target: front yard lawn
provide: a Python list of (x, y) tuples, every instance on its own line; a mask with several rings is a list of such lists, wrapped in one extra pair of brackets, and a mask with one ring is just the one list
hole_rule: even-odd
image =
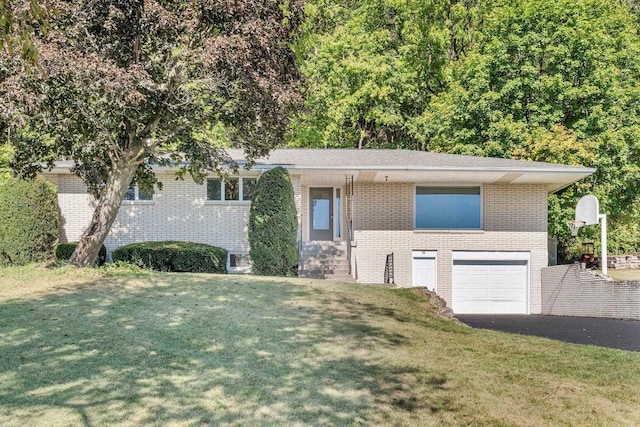
[(151, 273), (106, 275), (98, 270), (28, 268), (0, 270), (0, 425), (133, 425), (183, 425), (187, 426), (248, 425), (497, 425), (640, 425), (640, 354), (470, 328), (432, 316), (420, 292), (302, 279), (273, 279), (254, 277)]

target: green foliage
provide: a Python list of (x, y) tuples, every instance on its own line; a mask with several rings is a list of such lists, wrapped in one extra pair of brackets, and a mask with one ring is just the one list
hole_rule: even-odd
[(30, 181), (11, 178), (4, 185), (0, 186), (0, 266), (12, 265), (22, 265), (32, 262), (41, 261), (49, 257), (54, 244), (58, 237), (59, 225), (59, 216), (56, 191), (51, 184), (41, 178)]
[(482, 8), (473, 0), (462, 3), (448, 0), (412, 0), (406, 1), (378, 0), (363, 2), (349, 2), (337, 0), (313, 0), (308, 3), (307, 10), (308, 17), (305, 35), (297, 45), (301, 70), (308, 80), (306, 108), (292, 123), (290, 146), (369, 148), (419, 148), (421, 139), (416, 123), (432, 95), (442, 90), (446, 83), (447, 69), (450, 59), (460, 57), (470, 47), (472, 30)]
[(138, 266), (160, 271), (181, 272), (226, 273), (227, 250), (221, 248), (205, 244), (189, 242), (171, 241), (161, 241), (157, 242), (142, 242), (121, 246), (112, 252), (112, 258), (114, 262), (127, 262)]
[(249, 230), (250, 254), (253, 264), (253, 273), (258, 275), (279, 276), (287, 276), (294, 275), (297, 262), (296, 242), (298, 223), (293, 188), (287, 171), (280, 166), (264, 173), (258, 181), (253, 193), (249, 222)]
[[(298, 87), (301, 80), (291, 46), (298, 37), (303, 15), (303, 0), (252, 0), (237, 2), (131, 1), (80, 0), (63, 3), (46, 21), (56, 31), (53, 36), (31, 26), (29, 35), (39, 49), (38, 62), (44, 73), (27, 73), (18, 53), (0, 48), (0, 127), (8, 126), (15, 151), (12, 166), (20, 176), (32, 176), (61, 158), (73, 160), (72, 172), (83, 180), (91, 194), (98, 199), (92, 221), (81, 238), (71, 262), (81, 267), (92, 262), (116, 215), (123, 195), (132, 183), (147, 191), (160, 186), (151, 164), (179, 166), (179, 178), (188, 173), (199, 183), (210, 172), (223, 173), (238, 167), (224, 150), (227, 145), (243, 149), (247, 163), (266, 155), (272, 147), (283, 144), (289, 114), (302, 103)], [(29, 6), (30, 0), (12, 0), (12, 9), (21, 10)]]
[(13, 153), (13, 147), (9, 144), (0, 144), (0, 185), (7, 181), (11, 176), (10, 163)]
[[(612, 224), (625, 225), (623, 218), (640, 195), (640, 168), (634, 154), (640, 147), (640, 64), (637, 60), (640, 50), (637, 23), (627, 8), (617, 3), (597, 0), (520, 0), (495, 7), (487, 15), (474, 49), (462, 60), (452, 64), (452, 80), (447, 90), (434, 98), (422, 116), (423, 137), (430, 150), (446, 152), (553, 162), (597, 167), (596, 174), (552, 197), (550, 204), (550, 234), (566, 239), (570, 233), (563, 220), (572, 218), (577, 199), (588, 192), (600, 198), (601, 210), (609, 214)], [(610, 247), (620, 248), (640, 245), (640, 236), (633, 227), (625, 227), (633, 236), (610, 235)], [(595, 230), (586, 230), (587, 235), (595, 234)]]
[[(56, 259), (63, 261), (68, 261), (77, 246), (78, 242), (69, 242), (67, 243), (60, 243), (55, 246), (54, 253)], [(99, 251), (98, 256), (95, 263), (96, 266), (101, 266), (105, 263), (106, 259), (106, 248), (103, 244)]]

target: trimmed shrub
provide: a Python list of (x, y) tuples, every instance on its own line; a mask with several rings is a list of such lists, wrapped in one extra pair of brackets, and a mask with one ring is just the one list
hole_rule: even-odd
[(112, 252), (112, 258), (114, 262), (122, 261), (159, 271), (182, 272), (227, 273), (226, 265), (227, 257), (227, 251), (221, 248), (205, 244), (189, 242), (171, 241), (157, 241), (129, 244), (118, 248)]
[[(77, 246), (78, 242), (69, 242), (67, 243), (60, 243), (55, 247), (54, 252), (56, 259), (63, 261), (68, 261)], [(95, 263), (96, 266), (100, 266), (104, 264), (106, 260), (106, 246), (102, 245)]]
[(57, 239), (59, 230), (59, 213), (55, 186), (43, 179), (27, 180), (10, 178), (7, 182), (0, 186), (0, 266), (15, 265), (22, 265), (32, 262), (38, 262), (50, 257), (53, 246)]
[(248, 235), (250, 244), (250, 256), (252, 260), (253, 274), (275, 276), (294, 276), (297, 265), (296, 239), (298, 223), (292, 184), (288, 172), (281, 166), (265, 172), (258, 181), (253, 193), (250, 214)]

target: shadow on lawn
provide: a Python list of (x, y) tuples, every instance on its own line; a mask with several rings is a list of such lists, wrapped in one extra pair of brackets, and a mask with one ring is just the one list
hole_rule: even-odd
[(329, 293), (275, 281), (244, 281), (230, 277), (158, 275), (143, 278), (144, 286), (131, 287), (131, 279), (109, 277), (44, 297), (0, 304), (0, 421), (29, 424), (50, 416), (51, 411), (62, 411), (68, 424), (94, 425), (111, 424), (169, 424), (178, 422), (203, 425), (290, 424), (336, 425), (390, 423), (389, 411), (402, 410), (408, 420), (450, 408), (445, 377), (435, 372), (421, 372), (392, 363), (377, 354), (380, 349), (406, 345), (407, 337), (386, 328), (371, 326), (371, 307)]

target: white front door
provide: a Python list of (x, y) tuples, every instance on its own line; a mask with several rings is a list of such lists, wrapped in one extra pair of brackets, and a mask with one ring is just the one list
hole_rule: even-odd
[(413, 251), (413, 262), (412, 287), (426, 287), (430, 290), (435, 292), (437, 288), (436, 283), (436, 255), (435, 251)]

